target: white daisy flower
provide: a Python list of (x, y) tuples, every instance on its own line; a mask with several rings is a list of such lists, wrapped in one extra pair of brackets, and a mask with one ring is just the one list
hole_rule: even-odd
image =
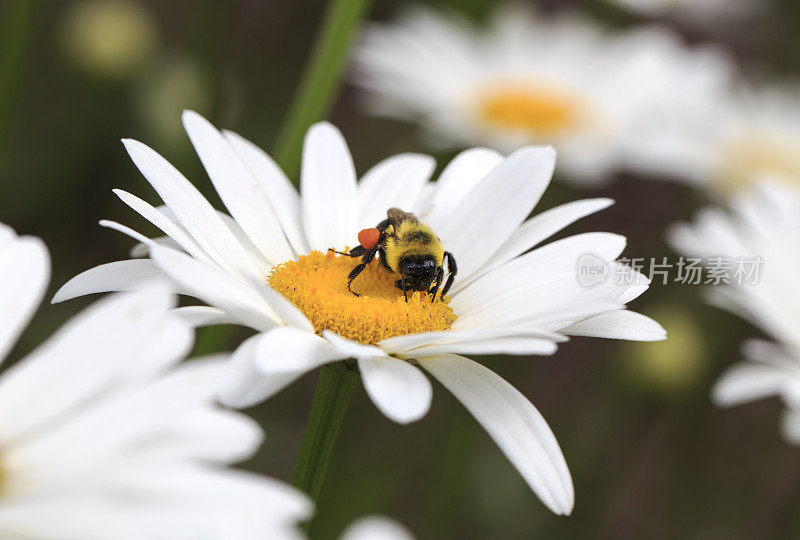
[(753, 190), (734, 199), (729, 213), (715, 207), (702, 211), (693, 225), (681, 224), (670, 230), (670, 242), (681, 252), (696, 257), (760, 257), (763, 263), (747, 267), (760, 272), (757, 283), (751, 285), (748, 280), (713, 287), (709, 296), (712, 303), (749, 321), (774, 340), (752, 339), (746, 341), (741, 350), (747, 360), (731, 366), (717, 382), (713, 391), (713, 401), (722, 406), (730, 406), (770, 396), (781, 396), (788, 408), (783, 425), (785, 436), (792, 442), (800, 444), (800, 288), (797, 281), (796, 270), (800, 264), (800, 247), (796, 241), (800, 232), (800, 193), (772, 183), (761, 183)]
[[(525, 220), (548, 185), (555, 165), (555, 151), (546, 147), (526, 147), (504, 158), (495, 151), (479, 148), (463, 152), (449, 164), (435, 183), (428, 182), (435, 165), (431, 157), (404, 153), (377, 164), (357, 182), (351, 155), (340, 132), (326, 122), (311, 127), (304, 144), (300, 195), (266, 154), (236, 134), (218, 131), (195, 112), (184, 113), (184, 126), (230, 216), (215, 211), (196, 188), (162, 157), (142, 143), (126, 139), (125, 146), (139, 168), (167, 205), (159, 210), (127, 192), (117, 191), (120, 198), (169, 236), (151, 240), (120, 225), (108, 223), (147, 244), (152, 259), (117, 261), (88, 270), (64, 285), (53, 300), (60, 301), (85, 294), (137, 288), (154, 276), (169, 276), (178, 292), (199, 298), (211, 306), (180, 308), (195, 324), (235, 322), (259, 331), (236, 351), (220, 396), (227, 404), (242, 407), (264, 400), (308, 371), (330, 362), (355, 358), (368, 395), (388, 418), (404, 424), (421, 418), (429, 410), (433, 389), (420, 367), (442, 382), (477, 418), (548, 507), (559, 514), (572, 511), (573, 487), (557, 442), (541, 415), (517, 390), (485, 367), (458, 354), (552, 354), (566, 334), (640, 340), (661, 340), (665, 335), (658, 323), (623, 308), (648, 288), (648, 280), (615, 261), (625, 247), (625, 237), (608, 233), (580, 234), (528, 251), (569, 224), (612, 203), (607, 199), (585, 200), (563, 205)], [(412, 291), (407, 302), (395, 283), (396, 277), (375, 260), (352, 284), (361, 297), (348, 292), (348, 276), (360, 260), (327, 251), (356, 245), (357, 230), (378, 224), (393, 206), (414, 213), (429, 225), (458, 263), (458, 276), (449, 296), (432, 301), (426, 293)], [(586, 288), (579, 283), (577, 261), (588, 252), (609, 272), (621, 275)]]
[(800, 104), (796, 86), (788, 85), (784, 87), (741, 88), (720, 102), (705, 122), (696, 122), (683, 130), (682, 142), (675, 140), (674, 153), (671, 157), (660, 156), (661, 159), (670, 159), (683, 164), (686, 170), (685, 178), (708, 188), (714, 195), (729, 196), (767, 177), (772, 181), (797, 186), (800, 182)]
[[(152, 290), (109, 297), (70, 320), (52, 338), (0, 375), (0, 538), (59, 540), (151, 539), (296, 538), (295, 524), (310, 515), (312, 505), (305, 495), (272, 479), (223, 467), (250, 457), (261, 444), (262, 430), (249, 418), (212, 405), (217, 381), (227, 364), (222, 357), (201, 359), (176, 368), (193, 345), (192, 328), (167, 310), (173, 307), (172, 295)], [(0, 359), (7, 354), (41, 301), (49, 278), (49, 256), (43, 243), (37, 238), (17, 236), (10, 228), (0, 224)]]
[[(506, 152), (528, 144), (553, 144), (559, 152), (559, 167), (572, 181), (591, 182), (601, 181), (643, 152), (651, 154), (652, 139), (664, 139), (681, 119), (701, 118), (729, 83), (731, 65), (720, 53), (707, 49), (688, 49), (676, 36), (663, 29), (651, 28), (609, 35), (595, 23), (575, 16), (541, 17), (518, 6), (500, 11), (484, 31), (459, 20), (421, 7), (411, 10), (393, 24), (370, 26), (356, 51), (353, 80), (366, 91), (366, 106), (376, 114), (421, 122), (433, 144), (467, 145), (484, 144)], [(648, 162), (656, 173), (671, 172), (672, 163)]]

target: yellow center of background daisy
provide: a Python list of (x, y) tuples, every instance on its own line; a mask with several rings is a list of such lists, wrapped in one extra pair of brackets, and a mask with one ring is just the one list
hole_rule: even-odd
[(352, 290), (362, 295), (357, 297), (347, 290), (348, 275), (361, 259), (314, 251), (296, 261), (288, 261), (275, 268), (269, 278), (270, 286), (285, 296), (307, 316), (318, 334), (323, 330), (329, 330), (360, 343), (373, 344), (390, 337), (420, 332), (448, 330), (456, 318), (447, 300), (431, 302), (431, 296), (422, 292), (408, 292), (408, 303), (404, 298), (402, 291), (395, 286), (395, 282), (400, 276), (385, 270), (376, 259), (352, 282)]
[(767, 180), (789, 184), (795, 184), (800, 176), (800, 150), (796, 143), (767, 135), (743, 138), (731, 142), (724, 148), (715, 180), (714, 187), (724, 195), (729, 195), (758, 181)]
[(547, 136), (559, 133), (572, 125), (577, 121), (580, 105), (576, 97), (567, 92), (545, 87), (538, 87), (522, 84), (506, 84), (487, 89), (480, 96), (480, 116), (487, 123), (495, 127), (525, 131), (537, 136)]

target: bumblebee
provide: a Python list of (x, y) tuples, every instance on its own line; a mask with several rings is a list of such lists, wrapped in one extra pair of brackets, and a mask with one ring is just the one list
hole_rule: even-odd
[(351, 289), (351, 284), (373, 259), (379, 254), (381, 263), (388, 271), (399, 274), (400, 278), (395, 282), (395, 286), (403, 291), (406, 302), (408, 301), (408, 291), (424, 291), (432, 295), (431, 303), (435, 301), (437, 293), (444, 278), (443, 264), (446, 259), (448, 276), (439, 299), (443, 299), (450, 288), (457, 273), (456, 261), (452, 254), (444, 250), (440, 240), (428, 226), (418, 220), (416, 216), (396, 208), (390, 208), (387, 212), (387, 218), (379, 223), (376, 227), (360, 231), (358, 235), (359, 245), (347, 252), (338, 252), (331, 247), (330, 251), (351, 257), (361, 257), (361, 262), (348, 274), (348, 290), (356, 296), (361, 295)]

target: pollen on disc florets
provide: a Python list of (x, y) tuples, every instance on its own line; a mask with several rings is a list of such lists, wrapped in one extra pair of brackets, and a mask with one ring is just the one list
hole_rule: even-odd
[(399, 276), (388, 271), (376, 260), (369, 264), (352, 284), (352, 289), (362, 295), (357, 297), (347, 290), (348, 273), (359, 263), (360, 259), (315, 251), (294, 261), (288, 261), (275, 268), (269, 277), (270, 286), (284, 295), (308, 317), (317, 333), (327, 329), (342, 336), (362, 343), (373, 344), (390, 337), (420, 332), (448, 330), (456, 318), (447, 300), (431, 302), (431, 297), (423, 292), (408, 293), (408, 303), (404, 299), (402, 291), (394, 285)]

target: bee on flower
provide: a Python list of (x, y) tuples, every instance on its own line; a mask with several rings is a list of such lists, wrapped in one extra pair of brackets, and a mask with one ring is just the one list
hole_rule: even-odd
[[(224, 404), (242, 408), (263, 401), (316, 367), (345, 360), (347, 369), (357, 370), (369, 397), (388, 418), (403, 424), (422, 418), (431, 406), (432, 386), (424, 371), (433, 375), (469, 409), (545, 504), (559, 515), (571, 512), (575, 496), (569, 472), (554, 435), (534, 406), (505, 380), (464, 354), (550, 355), (568, 335), (638, 340), (663, 340), (665, 331), (653, 320), (624, 308), (648, 288), (649, 280), (616, 261), (627, 244), (623, 236), (600, 232), (580, 234), (537, 247), (564, 227), (611, 204), (607, 198), (572, 202), (528, 217), (549, 184), (555, 165), (554, 149), (530, 145), (507, 156), (481, 147), (461, 152), (431, 183), (434, 161), (425, 155), (401, 154), (378, 163), (358, 179), (343, 135), (329, 123), (313, 125), (304, 139), (300, 194), (266, 153), (233, 132), (220, 132), (195, 112), (183, 115), (185, 128), (229, 214), (218, 212), (183, 175), (152, 149), (137, 141), (123, 141), (132, 159), (166, 204), (158, 208), (127, 192), (116, 190), (118, 197), (167, 236), (151, 239), (115, 222), (103, 222), (139, 240), (136, 252), (148, 256), (103, 264), (73, 278), (57, 292), (54, 302), (92, 293), (136, 289), (153, 278), (167, 279), (177, 293), (199, 298), (205, 305), (179, 307), (176, 313), (196, 324), (238, 323), (258, 331), (236, 350), (218, 393)], [(576, 274), (576, 261), (590, 251), (623, 278), (585, 287)], [(444, 277), (443, 263), (449, 273), (443, 293), (436, 297), (430, 287)], [(358, 231), (382, 228), (378, 238)]]
[(421, 222), (413, 214), (391, 207), (387, 212), (387, 219), (382, 221), (374, 228), (364, 229), (358, 233), (359, 246), (347, 252), (338, 252), (331, 247), (329, 251), (350, 257), (360, 257), (361, 261), (348, 276), (348, 290), (357, 296), (361, 295), (352, 290), (351, 284), (377, 256), (387, 271), (396, 273), (401, 277), (395, 283), (396, 287), (402, 290), (405, 301), (408, 302), (408, 291), (424, 291), (431, 296), (431, 304), (435, 301), (445, 275), (443, 264), (447, 260), (448, 276), (441, 293), (440, 300), (447, 294), (457, 273), (455, 258), (450, 252), (444, 250), (440, 240), (428, 226)]

